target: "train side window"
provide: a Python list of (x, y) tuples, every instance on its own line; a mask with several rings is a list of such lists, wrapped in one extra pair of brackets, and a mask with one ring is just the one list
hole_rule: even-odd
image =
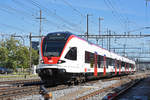
[(121, 67), (125, 67), (125, 62), (122, 62), (121, 65)]
[(90, 53), (90, 67), (93, 68), (94, 66), (95, 59), (94, 58), (94, 53)]
[(132, 68), (135, 69), (135, 65), (133, 63), (132, 66), (133, 64)]
[(113, 59), (112, 58), (108, 58), (108, 64), (109, 66), (113, 66)]
[(131, 68), (131, 64), (129, 64), (129, 68)]
[(118, 59), (117, 61), (117, 68), (119, 68), (119, 65), (120, 61)]
[(100, 68), (101, 64), (101, 58), (99, 54), (97, 57), (98, 68)]
[(113, 65), (115, 69), (115, 61), (116, 60), (112, 59), (112, 67)]
[(106, 68), (108, 68), (110, 60), (110, 59), (106, 57)]
[(70, 49), (65, 56), (66, 59), (73, 60), (77, 60), (77, 48), (75, 47), (74, 47), (70, 48)]
[(90, 52), (86, 51), (85, 52), (85, 63), (90, 63)]
[(100, 56), (101, 62), (100, 60), (101, 63), (100, 68), (103, 68), (104, 64), (104, 56)]

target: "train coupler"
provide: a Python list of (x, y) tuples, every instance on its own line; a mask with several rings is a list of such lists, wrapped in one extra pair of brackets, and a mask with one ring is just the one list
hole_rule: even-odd
[(42, 84), (40, 87), (40, 91), (39, 92), (44, 98), (44, 100), (48, 100), (52, 99), (52, 93), (50, 91), (49, 93), (47, 89), (46, 91), (46, 89)]

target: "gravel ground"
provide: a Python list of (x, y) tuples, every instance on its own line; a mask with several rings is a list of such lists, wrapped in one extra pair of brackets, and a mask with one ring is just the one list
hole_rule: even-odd
[(1, 78), (0, 76), (0, 82), (3, 81), (9, 81), (20, 80), (24, 80), (35, 79), (39, 79), (41, 78), (37, 76), (39, 75), (4, 75), (0, 74)]
[[(119, 80), (115, 80), (103, 82), (101, 80), (96, 83), (92, 84), (87, 83), (84, 85), (69, 87), (71, 88), (55, 91), (51, 92), (52, 94), (52, 99), (50, 100), (73, 100), (80, 97), (88, 94), (95, 91), (109, 86), (118, 82), (119, 82)], [(35, 95), (31, 96), (28, 96), (21, 99), (17, 99), (20, 100), (43, 100), (43, 99), (41, 95)], [(102, 98), (108, 93), (102, 93), (98, 95), (90, 98), (87, 100), (100, 100), (100, 98)]]
[(40, 95), (33, 95), (31, 96), (27, 96), (23, 98), (19, 99), (14, 99), (17, 100), (44, 100), (44, 98)]
[[(112, 85), (113, 84), (119, 83), (121, 81), (119, 80), (115, 80), (103, 82), (100, 80), (96, 83), (85, 83), (84, 85), (74, 86), (71, 87), (66, 89), (54, 91), (50, 93), (52, 93), (52, 99), (50, 100), (73, 100), (86, 95), (97, 90), (99, 90)], [(109, 90), (95, 96), (91, 97), (88, 99), (86, 100), (100, 100), (104, 98), (104, 96), (106, 96), (109, 92), (110, 94), (111, 90)], [(27, 96), (21, 99), (15, 99), (18, 100), (44, 100), (42, 96), (40, 95), (35, 95), (31, 96)], [(124, 81), (122, 82), (125, 82), (130, 80), (130, 78), (126, 79), (120, 79)], [(134, 76), (133, 74), (132, 76)]]

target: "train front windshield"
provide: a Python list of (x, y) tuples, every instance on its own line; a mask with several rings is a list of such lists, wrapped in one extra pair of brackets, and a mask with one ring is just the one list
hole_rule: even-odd
[(67, 34), (63, 34), (55, 33), (56, 34), (52, 33), (54, 34), (50, 34), (44, 38), (42, 48), (43, 56), (48, 57), (59, 57), (60, 56), (63, 49), (68, 38)]
[(65, 41), (44, 41), (43, 44), (43, 56), (50, 57), (59, 57), (64, 47), (65, 43)]

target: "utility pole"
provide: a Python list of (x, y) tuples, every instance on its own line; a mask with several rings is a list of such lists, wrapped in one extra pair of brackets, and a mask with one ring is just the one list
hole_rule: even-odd
[(42, 32), (42, 19), (45, 19), (43, 18), (42, 17), (42, 11), (40, 9), (40, 17), (35, 18), (40, 20), (40, 25), (39, 32), (39, 36), (41, 36)]
[(89, 14), (87, 14), (87, 34), (86, 32), (87, 42), (88, 40), (88, 23), (89, 25), (88, 20)]
[[(99, 17), (99, 35), (101, 35), (101, 20), (104, 20), (104, 18)], [(102, 49), (103, 47), (103, 36), (102, 38)], [(98, 40), (97, 41), (98, 43)]]
[[(107, 51), (109, 48), (109, 37), (107, 37)], [(109, 31), (107, 27), (107, 36), (109, 33)]]
[(88, 14), (87, 15), (87, 30), (86, 34), (87, 40), (88, 42), (89, 31), (88, 33), (89, 29), (89, 16), (92, 16)]
[(42, 37), (41, 39), (42, 33), (42, 19), (46, 19), (44, 18), (42, 18), (42, 11), (40, 9), (40, 17), (36, 18), (37, 19), (41, 20), (40, 21), (39, 36), (40, 36), (39, 43), (39, 62), (40, 64), (41, 56), (41, 41)]
[[(30, 41), (30, 69), (31, 70), (32, 66), (32, 34), (31, 32), (29, 37)], [(31, 71), (29, 73), (30, 75)]]
[(148, 3), (150, 0), (146, 0), (146, 8), (148, 5)]
[(123, 51), (125, 57), (126, 50), (125, 52), (126, 46), (126, 44), (124, 44), (124, 53)]
[[(111, 44), (111, 38), (109, 36), (109, 52), (110, 50), (111, 46), (110, 48)], [(109, 30), (109, 35), (111, 35), (111, 30)]]

